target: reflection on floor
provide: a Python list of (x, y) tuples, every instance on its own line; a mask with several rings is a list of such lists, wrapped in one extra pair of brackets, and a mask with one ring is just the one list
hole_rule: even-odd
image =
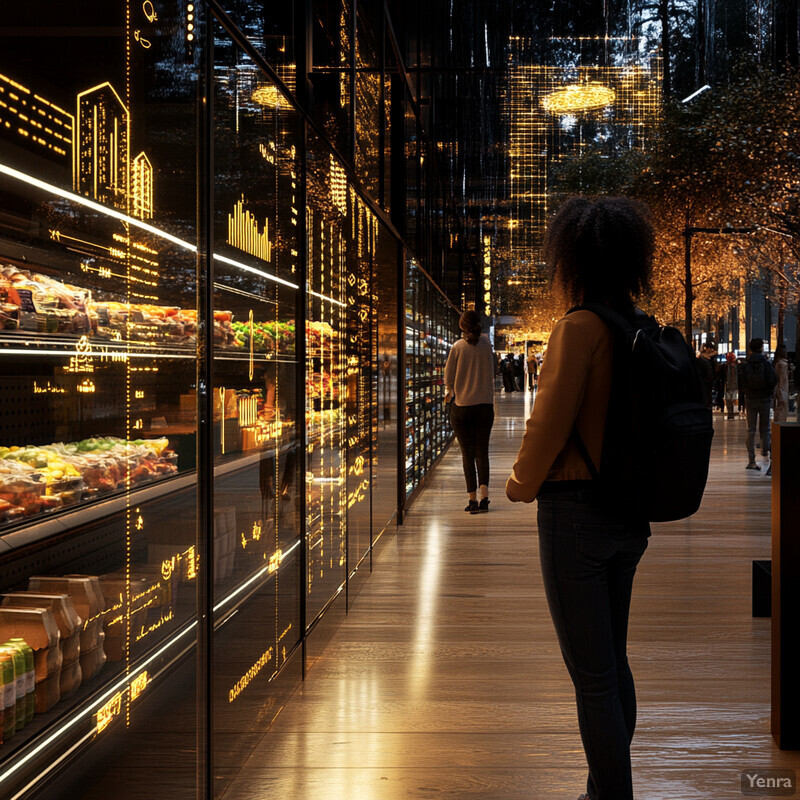
[[(382, 551), (373, 573), (333, 640), (224, 797), (229, 800), (276, 797), (297, 800), (384, 800), (434, 798), (502, 800), (575, 800), (584, 786), (585, 772), (571, 688), (547, 614), (536, 554), (535, 506), (510, 505), (500, 491), (517, 449), (524, 424), (525, 403), (520, 395), (497, 397), (497, 418), (492, 440), (493, 496), (490, 514), (466, 516), (459, 453), (452, 447), (396, 537)], [(715, 413), (716, 433), (711, 477), (702, 509), (692, 520), (655, 526), (651, 544), (638, 574), (632, 611), (630, 656), (637, 682), (640, 711), (633, 756), (636, 796), (648, 800), (705, 800), (741, 797), (740, 772), (771, 767), (800, 769), (800, 753), (779, 752), (769, 733), (769, 620), (751, 618), (751, 560), (769, 557), (769, 477), (745, 469), (744, 420), (725, 420)]]

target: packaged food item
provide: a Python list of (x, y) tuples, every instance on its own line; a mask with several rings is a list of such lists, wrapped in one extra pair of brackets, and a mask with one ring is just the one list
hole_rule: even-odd
[(23, 678), (24, 690), (24, 724), (29, 724), (32, 720), (34, 715), (35, 699), (35, 662), (33, 649), (20, 637), (11, 638), (3, 647), (15, 648), (22, 655), (24, 664), (24, 674)]
[(87, 651), (81, 650), (80, 664), (83, 680), (89, 680), (99, 673), (106, 662), (107, 658), (105, 652), (105, 632), (99, 631), (97, 638), (97, 647)]
[(63, 663), (60, 646), (60, 634), (52, 613), (48, 608), (19, 608), (8, 606), (0, 606), (0, 640), (5, 641), (16, 638), (23, 638), (34, 651), (34, 666), (37, 683), (59, 672)]
[(14, 683), (14, 695), (15, 701), (14, 710), (14, 729), (18, 732), (24, 728), (26, 715), (26, 695), (27, 679), (25, 667), (25, 659), (24, 652), (19, 648), (11, 646), (7, 643), (3, 645), (3, 649), (12, 656)]
[(19, 315), (18, 317), (19, 308), (16, 304), (3, 302), (4, 303), (0, 303), (0, 328), (7, 330), (16, 330), (19, 326)]
[(29, 579), (28, 588), (33, 591), (48, 593), (67, 594), (71, 599), (74, 609), (82, 620), (80, 635), (80, 647), (81, 655), (98, 647), (98, 636), (102, 629), (103, 617), (106, 608), (99, 580), (96, 576), (34, 576)]
[[(104, 623), (105, 639), (104, 649), (108, 660), (114, 662), (123, 660), (125, 656), (126, 626), (123, 611), (127, 589), (127, 581), (125, 573), (110, 573), (100, 577), (103, 594), (109, 606), (109, 613), (106, 614)], [(130, 575), (130, 595), (132, 599), (132, 607), (130, 612), (132, 636), (135, 640), (138, 631), (147, 624), (148, 607), (157, 603), (157, 596), (148, 590), (153, 586), (151, 581)]]
[(68, 664), (63, 666), (59, 678), (59, 694), (62, 699), (74, 693), (80, 686), (82, 682), (82, 672), (80, 660), (79, 658)]
[(16, 728), (16, 682), (13, 651), (5, 648), (0, 648), (0, 704), (3, 710), (3, 720), (2, 733), (4, 741), (8, 741), (14, 736)]
[(78, 659), (80, 654), (80, 637), (82, 625), (82, 621), (75, 608), (69, 595), (62, 593), (50, 593), (27, 591), (20, 591), (3, 595), (2, 606), (29, 607), (40, 607), (47, 608), (52, 611), (60, 632), (60, 646), (62, 651), (63, 665), (67, 665)]
[(60, 684), (61, 674), (60, 671), (44, 680), (40, 681), (36, 683), (35, 708), (35, 713), (45, 713), (58, 703), (60, 699)]

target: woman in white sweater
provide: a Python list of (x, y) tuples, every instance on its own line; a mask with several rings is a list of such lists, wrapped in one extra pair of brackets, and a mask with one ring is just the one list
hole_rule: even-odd
[[(465, 511), (474, 514), (488, 511), (489, 455), (489, 440), (494, 418), (494, 377), (495, 365), (493, 351), (487, 336), (481, 334), (481, 324), (477, 312), (469, 310), (463, 313), (458, 323), (463, 336), (451, 349), (445, 368), (446, 403), (453, 399), (450, 413), (451, 423), (461, 449), (463, 467), (469, 499)], [(477, 492), (479, 485), (481, 498), (478, 502)]]

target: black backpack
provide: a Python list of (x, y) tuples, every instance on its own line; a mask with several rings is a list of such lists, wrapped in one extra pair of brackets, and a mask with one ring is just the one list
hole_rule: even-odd
[(777, 377), (773, 365), (764, 357), (759, 359), (751, 361), (749, 360), (743, 365), (744, 383), (745, 392), (754, 396), (771, 397), (777, 383)]
[(573, 438), (594, 479), (596, 504), (631, 518), (655, 522), (678, 520), (694, 514), (699, 508), (707, 480), (713, 430), (711, 409), (707, 405), (695, 354), (677, 329), (660, 325), (638, 309), (633, 320), (627, 319), (603, 303), (590, 303), (570, 310), (590, 310), (608, 323), (614, 337), (612, 385), (599, 470), (593, 463), (577, 431), (573, 430)]

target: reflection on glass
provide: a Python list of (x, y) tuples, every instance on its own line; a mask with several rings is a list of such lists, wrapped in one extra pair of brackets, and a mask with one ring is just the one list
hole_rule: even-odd
[(452, 436), (444, 400), (444, 387), (443, 372), (447, 354), (454, 341), (454, 333), (457, 329), (458, 313), (441, 295), (412, 258), (408, 260), (406, 270), (406, 299), (405, 340), (406, 363), (405, 387), (406, 399), (405, 463), (405, 487), (407, 497), (415, 490), (441, 454)]
[[(168, 665), (181, 655), (184, 684), (191, 688), (197, 569), (195, 452), (196, 432), (195, 395), (197, 330), (196, 247), (196, 55), (184, 47), (184, 19), (176, 4), (114, 2), (50, 5), (47, 22), (60, 35), (41, 37), (41, 3), (4, 8), (0, 40), (0, 351), (4, 410), (0, 427), (0, 536), (3, 542), (0, 588), (0, 643), (20, 634), (38, 653), (33, 718), (0, 747), (0, 796), (11, 796), (35, 775), (42, 777), (80, 741), (109, 735), (127, 737), (119, 766), (136, 774), (145, 750), (134, 734), (153, 723), (153, 704), (171, 705), (172, 715), (160, 718), (159, 727), (177, 745), (169, 776), (194, 795), (194, 699), (166, 690)], [(65, 796), (104, 797), (116, 791), (113, 774), (60, 775)], [(34, 756), (25, 769), (17, 768), (26, 746)], [(166, 777), (153, 768), (147, 777), (155, 782)]]
[[(243, 271), (227, 261), (217, 261), (214, 278), (214, 353), (213, 418), (215, 459), (213, 536), (216, 634), (214, 644), (215, 762), (224, 774), (242, 763), (248, 751), (244, 740), (263, 723), (263, 712), (277, 701), (272, 682), (301, 636), (299, 609), (300, 520), (297, 511), (299, 468), (297, 437), (296, 278), (299, 257), (298, 224), (299, 166), (295, 141), (298, 120), (277, 89), (227, 36), (217, 35), (215, 43), (215, 245), (217, 253), (251, 268)], [(215, 792), (223, 792), (225, 778), (221, 775)]]

